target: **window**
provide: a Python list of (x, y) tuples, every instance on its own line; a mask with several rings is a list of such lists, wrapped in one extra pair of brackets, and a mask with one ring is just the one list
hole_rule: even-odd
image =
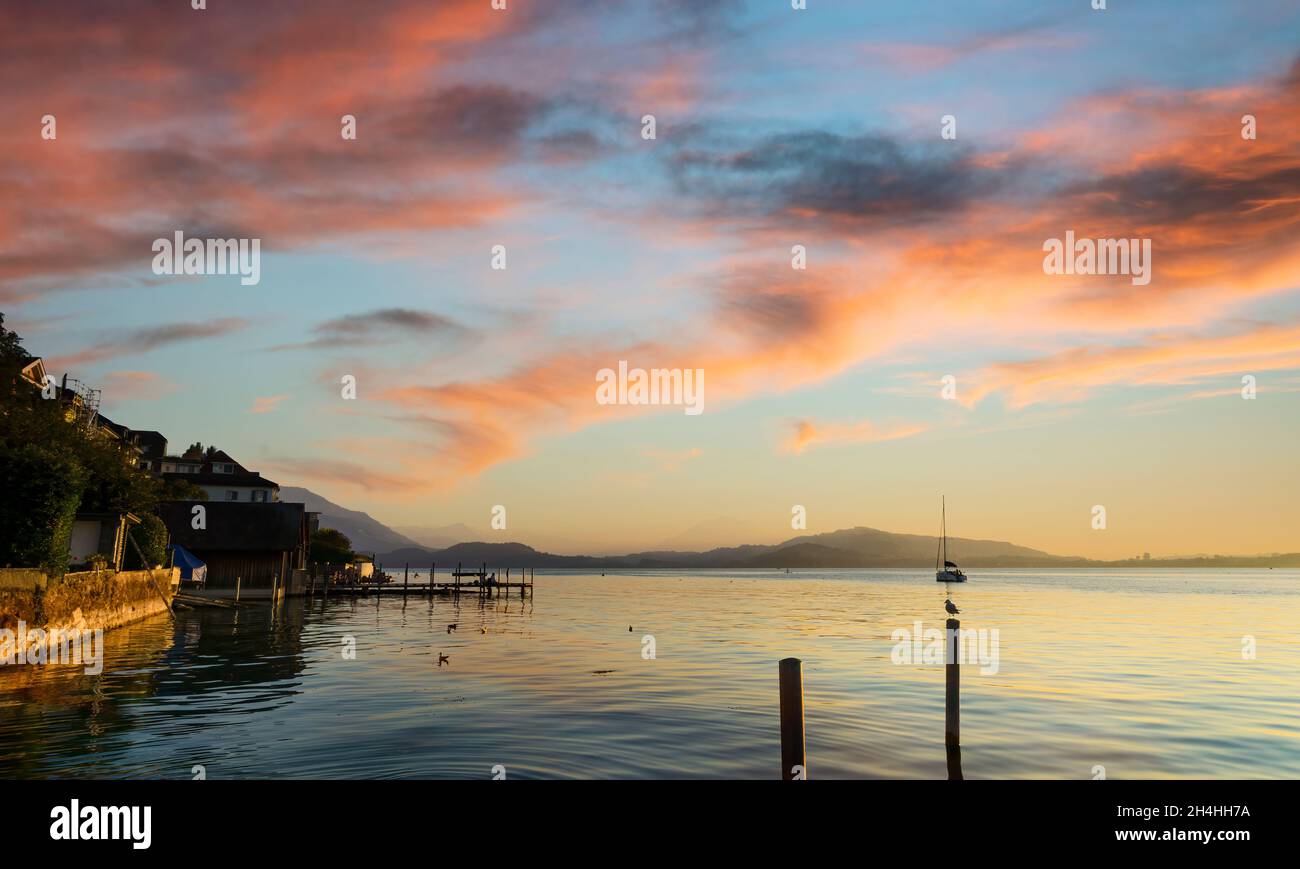
[(216, 473), (230, 474), (234, 474), (234, 468), (232, 464), (219, 464), (215, 466)]
[(267, 494), (266, 490), (253, 490), (252, 495), (252, 500), (256, 502), (266, 502), (267, 498)]
[(234, 490), (226, 490), (226, 501), (238, 501), (238, 492)]

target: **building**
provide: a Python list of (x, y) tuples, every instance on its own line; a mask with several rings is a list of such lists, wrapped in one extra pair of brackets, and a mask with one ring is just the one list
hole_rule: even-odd
[(39, 389), (45, 388), (46, 371), (42, 357), (29, 357), (22, 361), (21, 378)]
[(158, 431), (133, 431), (134, 442), (140, 452), (139, 467), (154, 474), (159, 474), (158, 464), (165, 455), (167, 448), (167, 439)]
[(314, 514), (307, 513), (301, 503), (268, 502), (262, 503), (215, 501), (168, 501), (159, 506), (159, 514), (171, 535), (171, 542), (184, 547), (208, 566), (205, 589), (233, 591), (237, 584), (244, 590), (270, 590), (274, 584), (293, 592), (292, 573), (305, 568), (309, 549), (310, 527)]
[(167, 441), (161, 433), (154, 431), (136, 431), (115, 422), (99, 412), (101, 390), (88, 387), (80, 381), (65, 375), (59, 380), (49, 377), (47, 382), (47, 373), (42, 357), (30, 357), (22, 362), (21, 379), (47, 395), (65, 405), (65, 421), (82, 427), (86, 432), (117, 441), (129, 450), (133, 463), (148, 470), (152, 470), (151, 461), (165, 454)]
[(270, 503), (278, 501), (279, 485), (255, 472), (247, 469), (222, 450), (211, 450), (202, 454), (192, 451), (180, 456), (164, 456), (157, 460), (160, 476), (165, 480), (181, 479), (200, 487), (212, 502)]
[(103, 513), (77, 513), (72, 527), (69, 550), (69, 561), (73, 565), (89, 564), (93, 556), (100, 555), (106, 560), (107, 566), (117, 571), (121, 571), (127, 546), (126, 536), (131, 527), (140, 523), (140, 518), (128, 512), (107, 512)]

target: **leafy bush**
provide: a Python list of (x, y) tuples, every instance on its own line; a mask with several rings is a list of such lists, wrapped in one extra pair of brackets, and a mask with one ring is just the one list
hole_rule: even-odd
[(141, 517), (141, 524), (130, 529), (131, 538), (144, 554), (147, 563), (141, 564), (134, 547), (128, 545), (125, 563), (139, 569), (148, 569), (160, 564), (166, 564), (167, 560), (166, 546), (169, 538), (168, 530), (162, 520), (155, 514), (146, 514)]
[(53, 574), (66, 572), (72, 527), (88, 474), (72, 452), (65, 447), (31, 443), (13, 445), (0, 443), (0, 509), (0, 564), (22, 567), (38, 566)]
[(336, 564), (351, 563), (356, 555), (351, 548), (351, 540), (341, 532), (334, 529), (322, 528), (311, 534), (309, 561), (321, 563)]

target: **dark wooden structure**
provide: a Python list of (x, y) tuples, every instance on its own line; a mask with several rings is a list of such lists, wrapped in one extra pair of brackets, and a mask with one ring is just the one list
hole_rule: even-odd
[[(238, 581), (243, 589), (269, 589), (277, 585), (284, 587), (292, 571), (306, 568), (309, 543), (308, 517), (303, 504), (278, 502), (264, 503), (201, 501), (170, 501), (161, 505), (159, 512), (174, 542), (184, 547), (208, 565), (206, 589), (234, 589)], [(204, 527), (194, 528), (194, 509), (197, 505), (204, 508)]]
[(519, 568), (519, 582), (509, 582), (510, 568), (489, 572), (485, 564), (479, 570), (465, 570), (459, 565), (450, 572), (451, 581), (438, 582), (436, 565), (430, 565), (427, 580), (411, 582), (411, 565), (404, 564), (400, 583), (383, 571), (382, 565), (376, 565), (374, 576), (363, 579), (354, 574), (326, 564), (309, 564), (306, 588), (308, 594), (365, 596), (372, 595), (410, 595), (423, 596), (474, 594), (493, 599), (508, 596), (516, 589), (520, 598), (533, 595), (533, 568)]

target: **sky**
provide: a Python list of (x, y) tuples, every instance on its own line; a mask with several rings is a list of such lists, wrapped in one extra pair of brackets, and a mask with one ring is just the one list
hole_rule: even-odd
[[(950, 533), (1099, 558), (1300, 550), (1300, 218), (1300, 6), (1290, 2), (1010, 2), (730, 2), (635, 0), (629, 2), (441, 0), (269, 2), (10, 3), (0, 5), (0, 312), (49, 368), (103, 389), (103, 411), (122, 425), (164, 432), (176, 452), (193, 441), (219, 445), (246, 466), (397, 526), (469, 525), (489, 540), (517, 540), (549, 551), (598, 553), (765, 542), (860, 525), (901, 532), (935, 534), (943, 495)], [(702, 409), (598, 402), (599, 371), (627, 367), (703, 371)], [(154, 243), (183, 237), (259, 240), (260, 276), (156, 274)], [(1149, 282), (1124, 274), (1047, 274), (1044, 245), (1072, 237), (1150, 241)]]

